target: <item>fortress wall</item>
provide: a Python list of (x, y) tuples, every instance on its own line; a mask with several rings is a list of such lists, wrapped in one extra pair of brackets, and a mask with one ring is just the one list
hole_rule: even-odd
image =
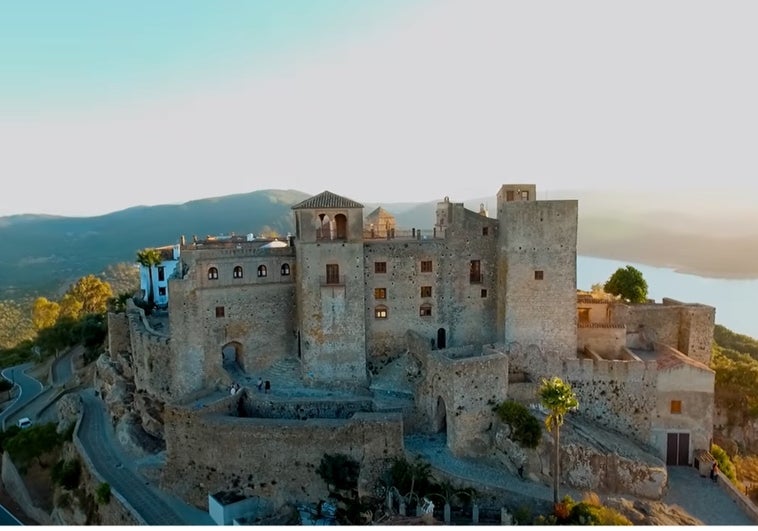
[(508, 357), (501, 353), (458, 359), (449, 359), (440, 351), (435, 351), (429, 356), (424, 381), (419, 387), (416, 399), (419, 409), (426, 411), (430, 431), (447, 430), (448, 446), (455, 455), (469, 456), (484, 455), (490, 445), (489, 436), (486, 432), (492, 420), (492, 407), (508, 396)]
[(206, 372), (205, 365), (205, 336), (203, 328), (196, 322), (199, 306), (197, 296), (197, 292), (190, 281), (179, 279), (170, 279), (169, 317), (172, 338), (171, 345), (176, 372), (173, 376), (175, 382), (176, 394), (181, 397), (201, 390), (211, 378)]
[(176, 372), (174, 365), (174, 358), (170, 346), (170, 338), (162, 334), (158, 334), (147, 327), (143, 310), (132, 306), (127, 312), (133, 357), (134, 382), (137, 389), (145, 391), (161, 401), (168, 401), (177, 397), (177, 390), (173, 381), (173, 376)]
[[(452, 225), (448, 228), (445, 239), (408, 241), (389, 240), (368, 242), (364, 245), (365, 285), (365, 314), (368, 358), (373, 358), (396, 355), (404, 349), (403, 337), (397, 335), (397, 330), (413, 330), (437, 344), (439, 328), (445, 329), (446, 347), (492, 341), (496, 338), (494, 323), (497, 289), (496, 264), (496, 238), (492, 220), (461, 208), (452, 210)], [(471, 260), (479, 260), (481, 278), (471, 280)], [(374, 311), (379, 304), (388, 308), (388, 319), (376, 319)], [(386, 300), (376, 300), (375, 288), (384, 288), (388, 291)], [(387, 262), (386, 273), (375, 273), (375, 262)], [(432, 261), (432, 272), (421, 272), (421, 261)], [(422, 304), (429, 304), (432, 315), (419, 315)], [(421, 287), (431, 287), (431, 297), (422, 296)], [(488, 234), (483, 234), (486, 225)]]
[[(332, 382), (361, 385), (366, 382), (366, 351), (365, 280), (362, 243), (331, 241), (320, 243), (298, 243), (298, 284), (291, 312), (293, 316), (297, 311), (304, 376), (310, 381), (327, 383)], [(326, 267), (333, 264), (339, 266), (339, 283), (326, 284)]]
[[(502, 323), (504, 341), (539, 345), (542, 349), (556, 353), (560, 358), (572, 358), (576, 353), (577, 296), (576, 291), (576, 253), (577, 201), (517, 201), (503, 204), (498, 208), (501, 225), (499, 277), (502, 283), (501, 289), (505, 294), (505, 304), (499, 307), (498, 323)], [(542, 279), (535, 277), (538, 270), (542, 275)]]
[(678, 347), (679, 341), (680, 307), (649, 303), (630, 305), (617, 303), (610, 306), (610, 323), (618, 325), (626, 325), (627, 331), (631, 334), (641, 332), (647, 341), (657, 341)]
[(128, 352), (131, 348), (129, 334), (129, 322), (126, 313), (118, 313), (108, 312), (107, 317), (108, 345), (108, 352), (114, 357), (124, 352)]
[(360, 462), (359, 491), (361, 495), (369, 494), (392, 458), (403, 456), (403, 438), (402, 416), (397, 414), (358, 413), (348, 420), (321, 419), (297, 420), (248, 419), (217, 414), (199, 415), (185, 409), (166, 408), (166, 463), (161, 485), (200, 507), (206, 507), (208, 493), (237, 490), (248, 496), (258, 496), (270, 500), (275, 504), (313, 502), (325, 499), (328, 494), (326, 485), (316, 472), (324, 454), (345, 454)]
[(600, 354), (607, 359), (617, 359), (618, 354), (622, 348), (626, 345), (626, 329), (623, 327), (607, 327), (579, 326), (577, 329), (577, 348), (580, 350), (588, 348)]
[(321, 418), (322, 419), (346, 419), (352, 417), (355, 413), (372, 411), (373, 403), (372, 398), (359, 398), (335, 400), (308, 398), (304, 397), (300, 399), (296, 398), (288, 401), (272, 400), (266, 397), (270, 396), (253, 391), (247, 394), (243, 402), (244, 416), (254, 418), (267, 418), (296, 419), (300, 420)]
[(690, 304), (682, 307), (679, 343), (679, 350), (692, 358), (705, 364), (710, 365), (716, 309), (710, 306)]
[(562, 377), (571, 384), (579, 402), (581, 415), (599, 424), (625, 433), (643, 443), (649, 442), (653, 418), (653, 412), (656, 408), (657, 362), (601, 360), (580, 360), (564, 360), (563, 365)]

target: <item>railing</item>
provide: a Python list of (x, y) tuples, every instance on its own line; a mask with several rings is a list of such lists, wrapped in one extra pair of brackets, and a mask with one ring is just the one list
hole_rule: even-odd
[(425, 240), (444, 239), (444, 233), (436, 228), (428, 229), (391, 229), (387, 230), (383, 229), (379, 230), (375, 229), (374, 230), (366, 229), (363, 230), (363, 240), (392, 240), (396, 239), (403, 240), (417, 240), (421, 241)]

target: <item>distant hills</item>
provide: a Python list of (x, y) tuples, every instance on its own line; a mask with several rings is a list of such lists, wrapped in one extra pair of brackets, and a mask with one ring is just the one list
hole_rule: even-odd
[[(44, 215), (23, 215), (0, 217), (0, 299), (14, 299), (29, 295), (52, 295), (83, 275), (102, 272), (109, 264), (134, 261), (138, 249), (177, 243), (183, 234), (189, 242), (193, 236), (274, 232), (283, 235), (295, 231), (291, 206), (311, 195), (295, 190), (261, 190), (253, 192), (192, 201), (178, 205), (140, 206), (95, 217), (64, 217)], [(579, 254), (667, 267), (705, 276), (741, 278), (758, 278), (758, 233), (751, 228), (758, 226), (748, 213), (733, 213), (730, 218), (702, 212), (637, 202), (626, 194), (616, 200), (606, 192), (566, 191), (550, 193), (549, 199), (579, 198)], [(364, 215), (381, 206), (394, 214), (400, 227), (432, 228), (437, 198), (421, 203), (371, 203), (352, 197), (365, 205)], [(495, 215), (496, 202), (494, 196), (461, 201), (470, 209), (477, 211), (481, 202)]]

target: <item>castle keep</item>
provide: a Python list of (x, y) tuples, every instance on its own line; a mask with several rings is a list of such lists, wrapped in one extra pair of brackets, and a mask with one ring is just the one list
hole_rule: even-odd
[[(715, 312), (711, 307), (666, 300), (661, 304), (630, 305), (576, 294), (577, 200), (538, 201), (534, 184), (508, 184), (499, 188), (495, 218), (482, 207), (476, 212), (446, 198), (438, 203), (431, 228), (398, 228), (391, 213), (379, 208), (366, 215), (362, 204), (327, 191), (292, 206), (296, 232), (284, 241), (235, 236), (181, 242), (174, 273), (168, 280), (168, 312), (149, 317), (131, 304), (125, 316), (109, 315), (110, 356), (131, 358), (135, 390), (166, 406), (164, 425), (153, 433), (167, 442), (167, 483), (193, 480), (210, 490), (227, 488), (239, 480), (231, 470), (260, 468), (261, 452), (265, 453), (266, 488), (257, 495), (284, 500), (296, 499), (300, 483), (316, 482), (311, 462), (285, 463), (275, 448), (306, 448), (313, 461), (324, 452), (342, 452), (363, 461), (362, 484), (368, 486), (385, 460), (403, 452), (403, 434), (444, 432), (453, 454), (486, 458), (495, 452), (492, 405), (509, 398), (535, 404), (540, 379), (558, 375), (570, 382), (578, 395), (581, 416), (647, 447), (669, 464), (690, 464), (696, 450), (709, 448), (712, 430), (714, 374), (708, 367)], [(247, 452), (203, 452), (204, 441), (215, 433), (233, 433), (251, 445)], [(234, 381), (243, 382), (243, 392), (210, 406), (197, 401)], [(259, 376), (290, 392), (270, 395), (255, 391)], [(277, 466), (292, 471), (291, 481), (275, 480)], [(626, 491), (645, 494), (642, 480)], [(597, 474), (579, 481), (605, 481)], [(197, 500), (207, 492), (186, 493)], [(271, 437), (258, 435), (261, 425)], [(563, 472), (573, 478), (580, 470)], [(317, 499), (317, 489), (305, 493)]]

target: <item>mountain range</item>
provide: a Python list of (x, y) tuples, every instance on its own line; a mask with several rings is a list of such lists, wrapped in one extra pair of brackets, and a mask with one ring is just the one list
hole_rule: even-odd
[[(100, 274), (109, 264), (134, 262), (138, 249), (174, 244), (184, 237), (229, 234), (286, 234), (295, 230), (291, 206), (310, 196), (300, 191), (271, 189), (192, 201), (174, 205), (138, 206), (96, 217), (66, 217), (31, 214), (0, 217), (0, 237), (3, 243), (0, 259), (0, 299), (14, 299), (36, 295), (51, 296), (84, 274)], [(755, 213), (733, 209), (728, 215), (689, 205), (685, 202), (651, 202), (647, 197), (601, 191), (564, 190), (550, 192), (548, 199), (579, 199), (578, 254), (672, 268), (688, 273), (725, 278), (758, 278), (758, 234)], [(362, 201), (365, 216), (379, 205), (394, 214), (399, 227), (430, 229), (434, 223), (437, 198), (426, 202), (381, 204)], [(494, 196), (462, 200), (467, 208), (478, 212), (481, 203), (494, 215), (497, 200)]]

